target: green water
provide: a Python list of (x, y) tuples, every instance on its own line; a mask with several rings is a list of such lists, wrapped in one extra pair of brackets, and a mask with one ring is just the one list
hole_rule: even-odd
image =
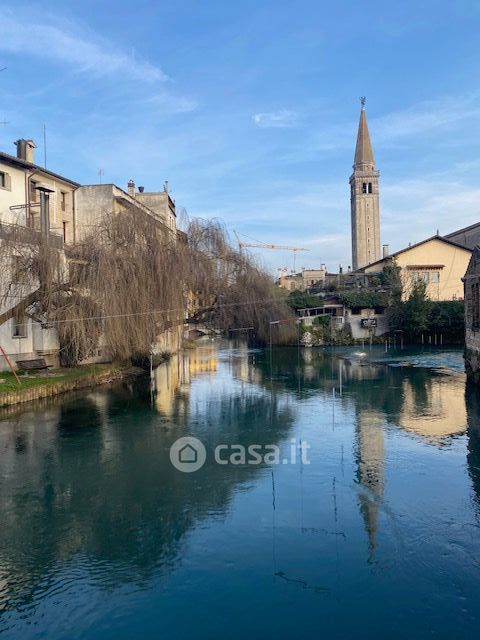
[[(254, 638), (474, 638), (480, 631), (480, 395), (465, 385), (461, 351), (389, 352), (357, 349), (248, 351), (245, 347), (211, 344), (161, 367), (156, 373), (157, 394), (152, 398), (145, 380), (4, 412), (0, 416), (0, 638), (100, 638), (237, 639)], [(278, 445), (282, 461), (307, 442), (309, 459), (291, 464), (217, 464), (213, 458), (216, 445)], [(168, 449), (177, 438), (190, 435), (201, 439), (207, 451), (205, 466), (193, 473), (183, 473), (172, 467)]]

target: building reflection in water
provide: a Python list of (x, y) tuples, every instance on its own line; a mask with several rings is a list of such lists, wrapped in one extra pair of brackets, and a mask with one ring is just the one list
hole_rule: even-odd
[(473, 493), (479, 521), (480, 521), (480, 392), (479, 385), (469, 381), (466, 386), (465, 391), (465, 397), (467, 413), (467, 432), (468, 436), (467, 447), (467, 465), (469, 474), (473, 488)]
[(0, 426), (0, 608), (9, 610), (19, 602), (33, 601), (43, 582), (61, 565), (67, 565), (82, 555), (98, 563), (94, 579), (107, 588), (116, 577), (117, 581), (144, 583), (157, 572), (170, 572), (181, 555), (184, 536), (203, 518), (223, 516), (237, 488), (263, 472), (260, 468), (220, 467), (209, 460), (194, 480), (171, 469), (167, 449), (177, 437), (188, 434), (235, 443), (280, 443), (292, 436), (298, 408), (316, 398), (331, 398), (342, 377), (343, 393), (336, 401), (347, 416), (353, 416), (353, 464), (358, 486), (358, 507), (368, 539), (370, 559), (377, 550), (385, 491), (389, 430), (418, 438), (430, 446), (443, 447), (467, 429), (467, 463), (480, 519), (480, 403), (478, 389), (467, 386), (466, 396), (463, 376), (444, 375), (425, 370), (368, 363), (358, 357), (333, 359), (329, 354), (311, 350), (287, 349), (274, 351), (272, 372), (267, 354), (238, 345), (230, 346), (218, 357), (217, 345), (208, 343), (198, 349), (173, 358), (155, 371), (156, 392), (153, 412), (145, 381), (143, 394), (129, 384), (50, 401), (31, 408), (5, 412)]
[(186, 415), (188, 406), (188, 392), (191, 381), (196, 377), (202, 374), (211, 374), (217, 372), (218, 362), (218, 349), (216, 345), (207, 343), (195, 349), (186, 351), (180, 354), (175, 354), (166, 362), (156, 368), (154, 372), (155, 400), (155, 405), (158, 411), (168, 417)]
[[(304, 349), (301, 353), (302, 370), (301, 374), (302, 388), (296, 395), (300, 398), (321, 392), (328, 397), (335, 386), (337, 395), (335, 400), (344, 408), (353, 412), (355, 424), (354, 457), (356, 464), (356, 477), (359, 484), (359, 507), (367, 534), (371, 557), (377, 546), (377, 537), (385, 490), (385, 460), (387, 452), (386, 435), (389, 429), (400, 430), (436, 447), (448, 446), (452, 439), (465, 433), (467, 428), (467, 408), (469, 412), (468, 424), (472, 421), (471, 414), (477, 410), (477, 397), (473, 392), (470, 397), (470, 408), (465, 402), (465, 376), (461, 374), (436, 372), (426, 368), (389, 366), (385, 363), (369, 362), (367, 353), (353, 353), (342, 357), (332, 358), (330, 354), (312, 349)], [(273, 388), (286, 387), (295, 392), (296, 385), (291, 366), (292, 357), (279, 350), (273, 360)], [(475, 431), (469, 426), (470, 459), (474, 460), (474, 453), (479, 450), (479, 428)], [(264, 362), (262, 383), (267, 384), (268, 368)], [(342, 396), (338, 395), (342, 386)]]
[(434, 444), (446, 443), (453, 436), (465, 433), (467, 426), (467, 413), (464, 394), (465, 384), (465, 379), (463, 375), (437, 375), (429, 378), (423, 385), (416, 384), (414, 380), (408, 378), (403, 380), (401, 393), (403, 404), (399, 419), (399, 426), (422, 437)]
[[(53, 399), (35, 405), (34, 411), (20, 407), (0, 413), (0, 610), (11, 611), (23, 603), (33, 603), (44, 596), (49, 587), (49, 577), (62, 569), (68, 584), (68, 570), (75, 572), (75, 563), (92, 563), (96, 569), (90, 578), (100, 588), (122, 583), (143, 584), (156, 574), (171, 571), (180, 557), (184, 537), (203, 519), (224, 515), (238, 486), (267, 471), (262, 467), (221, 467), (209, 456), (203, 468), (192, 478), (175, 470), (169, 461), (169, 447), (179, 437), (187, 434), (199, 436), (207, 445), (216, 443), (219, 430), (224, 441), (249, 445), (253, 432), (259, 444), (284, 442), (295, 424), (293, 411), (263, 389), (251, 384), (246, 390), (234, 385), (222, 394), (218, 375), (210, 386), (208, 378), (219, 368), (216, 348), (209, 344), (170, 362), (156, 371), (158, 390), (154, 412), (150, 404), (147, 379)], [(202, 383), (195, 393), (193, 411), (189, 386), (195, 380)], [(228, 385), (228, 364), (223, 363), (225, 379)], [(167, 426), (162, 416), (170, 417)]]

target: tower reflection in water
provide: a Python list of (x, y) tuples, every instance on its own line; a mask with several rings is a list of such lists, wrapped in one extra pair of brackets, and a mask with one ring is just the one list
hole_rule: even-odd
[[(274, 349), (271, 361), (268, 353), (236, 345), (208, 344), (175, 357), (155, 370), (155, 391), (153, 411), (146, 381), (116, 386), (3, 412), (0, 424), (0, 607), (8, 614), (20, 606), (38, 606), (57, 579), (70, 585), (72, 571), (78, 580), (108, 591), (115, 584), (146, 585), (155, 576), (172, 573), (183, 555), (186, 536), (197, 529), (199, 523), (222, 517), (234, 506), (232, 498), (241, 488), (265, 478), (270, 488), (270, 469), (221, 467), (210, 460), (193, 478), (173, 471), (168, 458), (169, 445), (179, 436), (189, 434), (203, 438), (208, 446), (219, 442), (252, 443), (283, 443), (293, 436), (303, 415), (331, 414), (332, 390), (336, 389), (337, 432), (321, 433), (327, 459), (342, 433), (352, 454), (353, 510), (346, 525), (360, 528), (367, 561), (378, 555), (389, 483), (398, 476), (398, 468), (391, 464), (394, 437), (401, 436), (412, 452), (417, 445), (435, 451), (447, 450), (466, 438), (466, 462), (478, 519), (480, 514), (480, 404), (478, 390), (465, 384), (465, 376), (436, 373), (430, 370), (367, 362), (353, 354), (340, 357), (316, 350)], [(331, 468), (318, 464), (311, 486), (307, 469), (304, 476), (305, 501), (317, 499), (320, 485), (331, 486)], [(252, 526), (251, 535), (261, 543), (261, 527)], [(277, 507), (287, 500), (279, 482)], [(296, 560), (302, 556), (301, 544), (292, 558), (294, 574)], [(390, 510), (399, 507), (391, 497)], [(285, 505), (294, 514), (296, 504)]]

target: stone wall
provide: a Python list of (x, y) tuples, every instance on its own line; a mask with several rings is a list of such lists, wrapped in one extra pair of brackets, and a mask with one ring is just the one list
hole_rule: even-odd
[(480, 381), (480, 250), (477, 246), (473, 252), (464, 279), (465, 322), (465, 364), (467, 375), (476, 381)]

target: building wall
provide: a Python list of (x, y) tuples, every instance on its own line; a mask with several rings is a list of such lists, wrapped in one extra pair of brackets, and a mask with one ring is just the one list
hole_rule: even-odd
[(79, 187), (75, 192), (76, 230), (77, 241), (80, 241), (93, 232), (107, 215), (120, 213), (129, 210), (133, 210), (139, 215), (145, 215), (151, 217), (158, 223), (160, 231), (168, 232), (169, 228), (164, 222), (164, 218), (147, 206), (135, 196), (130, 195), (112, 183), (102, 185), (87, 185)]
[(81, 242), (87, 236), (100, 224), (104, 216), (113, 212), (114, 207), (113, 192), (113, 185), (109, 184), (103, 185), (89, 185), (78, 188), (75, 195), (76, 219), (76, 231), (77, 241)]
[(475, 248), (471, 257), (464, 279), (465, 321), (465, 361), (467, 374), (472, 375), (477, 379), (480, 377), (480, 248)]
[(137, 192), (134, 197), (140, 202), (156, 213), (162, 220), (167, 227), (172, 231), (176, 231), (176, 218), (175, 205), (168, 192), (164, 191), (160, 192)]
[(278, 282), (279, 286), (289, 291), (297, 290), (304, 291), (318, 283), (324, 283), (326, 278), (326, 268), (320, 269), (302, 269), (302, 272), (296, 274), (284, 275), (280, 275)]
[[(15, 329), (17, 322), (12, 318), (0, 325), (0, 344), (15, 365), (18, 359), (45, 358), (48, 365), (58, 366), (58, 358), (59, 344), (57, 331), (54, 327), (46, 328), (40, 323), (33, 320), (24, 314), (19, 320), (22, 330), (16, 334)], [(2, 300), (0, 307), (0, 313), (4, 313), (16, 305), (37, 289), (38, 281), (34, 282), (27, 279), (17, 282), (14, 276), (14, 263), (15, 255), (26, 256), (30, 250), (30, 245), (25, 245), (1, 253), (0, 268), (2, 272), (2, 280), (0, 290), (0, 296)], [(64, 282), (67, 274), (67, 260), (63, 248), (58, 251), (58, 268), (56, 275), (56, 282)], [(7, 370), (9, 367), (3, 355), (0, 355), (0, 370)]]
[[(39, 358), (45, 358), (47, 364), (54, 366), (58, 366), (58, 354), (59, 346), (57, 333), (54, 328), (45, 329), (38, 323), (27, 317), (25, 324), (26, 328), (25, 337), (13, 337), (14, 329), (14, 321), (12, 318), (0, 326), (0, 343), (14, 365), (19, 360)], [(10, 369), (8, 364), (2, 354), (0, 354), (0, 371), (5, 371)]]
[(27, 200), (26, 189), (26, 176), (24, 170), (11, 166), (3, 162), (0, 157), (0, 171), (5, 173), (9, 177), (8, 182), (8, 187), (4, 188), (0, 187), (0, 218), (2, 222), (10, 224), (20, 224), (25, 225), (27, 222), (26, 209), (14, 212), (10, 211), (9, 207), (20, 204), (25, 204)]
[[(404, 288), (404, 297), (407, 298), (411, 290), (414, 281), (416, 277), (427, 278), (427, 295), (432, 300), (442, 301), (456, 299), (463, 299), (463, 285), (462, 280), (468, 265), (471, 255), (471, 251), (444, 242), (440, 239), (433, 238), (429, 241), (406, 250), (395, 256), (395, 262), (401, 269), (401, 275)], [(382, 271), (383, 267), (389, 263), (390, 257), (365, 269), (365, 273), (373, 273)]]
[(307, 288), (317, 283), (324, 283), (326, 275), (326, 269), (322, 268), (320, 269), (302, 269), (301, 275), (304, 287)]
[[(74, 241), (74, 194), (76, 187), (69, 183), (44, 172), (40, 169), (33, 169), (21, 168), (8, 163), (0, 157), (0, 171), (8, 175), (8, 188), (0, 188), (0, 220), (5, 223), (12, 224), (27, 225), (32, 223), (35, 228), (40, 228), (40, 197), (37, 191), (30, 191), (29, 185), (32, 181), (48, 185), (54, 191), (50, 195), (50, 230), (54, 233), (63, 236), (65, 228), (66, 242), (71, 245)], [(11, 206), (24, 205), (28, 204), (33, 196), (32, 204), (37, 206), (26, 207), (13, 211), (9, 210)]]
[[(389, 329), (386, 315), (375, 313), (375, 309), (360, 309), (359, 314), (354, 314), (351, 309), (346, 309), (345, 316), (345, 323), (350, 325), (353, 339), (368, 339), (372, 336), (381, 336), (388, 333)], [(376, 326), (372, 327), (362, 327), (362, 320), (376, 320)]]
[[(301, 322), (306, 326), (315, 326), (314, 321), (317, 316), (321, 317), (327, 315), (330, 317), (331, 326), (335, 330), (340, 330), (349, 324), (353, 339), (368, 339), (372, 336), (381, 336), (389, 331), (386, 314), (375, 313), (375, 309), (360, 309), (359, 312), (354, 314), (351, 309), (346, 308), (342, 305), (326, 305), (319, 310), (299, 310)], [(362, 327), (362, 320), (376, 320), (376, 326), (372, 327)]]

